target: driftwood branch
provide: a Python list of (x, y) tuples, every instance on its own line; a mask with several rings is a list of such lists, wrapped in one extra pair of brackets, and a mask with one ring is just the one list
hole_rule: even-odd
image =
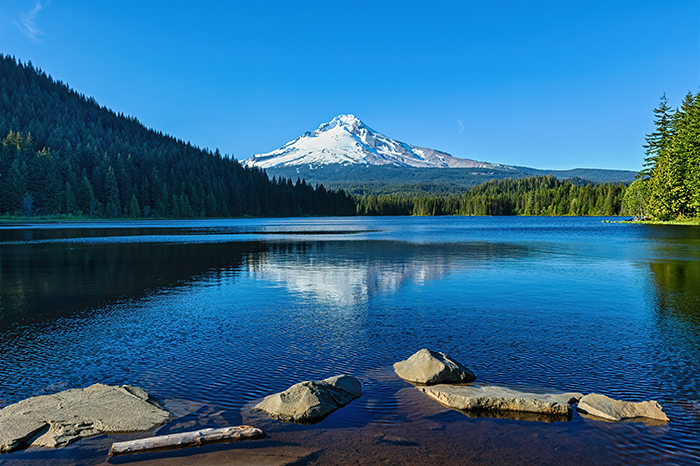
[(192, 432), (188, 432), (115, 443), (111, 447), (109, 454), (113, 456), (130, 453), (148, 451), (159, 449), (196, 446), (219, 441), (230, 441), (253, 440), (264, 438), (266, 435), (263, 431), (257, 428), (249, 426), (236, 426), (238, 427), (210, 428)]

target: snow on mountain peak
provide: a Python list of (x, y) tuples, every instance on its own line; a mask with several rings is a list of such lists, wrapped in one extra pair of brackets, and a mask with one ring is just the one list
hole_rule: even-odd
[(350, 126), (361, 126), (364, 124), (358, 118), (351, 114), (345, 114), (334, 117), (330, 124), (344, 124)]
[(328, 131), (334, 128), (339, 127), (343, 128), (352, 133), (356, 133), (362, 128), (372, 131), (359, 119), (351, 114), (344, 114), (335, 117), (329, 122), (321, 124), (317, 130), (313, 133)]
[(306, 165), (313, 167), (332, 164), (350, 165), (354, 164), (375, 165), (391, 165), (409, 167), (431, 168), (440, 167), (445, 168), (454, 167), (471, 168), (475, 167), (490, 168), (498, 165), (457, 158), (443, 152), (413, 146), (387, 137), (373, 130), (352, 114), (343, 114), (335, 117), (329, 122), (321, 124), (316, 131), (305, 133), (300, 137), (269, 153), (256, 155), (244, 161), (245, 166), (265, 168)]

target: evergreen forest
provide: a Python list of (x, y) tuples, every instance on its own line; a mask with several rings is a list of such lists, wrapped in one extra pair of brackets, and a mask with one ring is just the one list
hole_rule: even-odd
[(356, 197), (357, 209), (360, 215), (515, 215), (578, 216), (613, 216), (627, 214), (620, 202), (627, 186), (623, 183), (604, 183), (594, 184), (590, 181), (579, 179), (560, 180), (551, 175), (525, 178), (492, 180), (468, 190), (463, 194), (457, 195), (415, 197), (396, 195), (368, 196)]
[(677, 110), (670, 107), (665, 95), (661, 98), (660, 105), (654, 110), (655, 120), (655, 130), (646, 137), (646, 155), (644, 169), (639, 173), (639, 178), (630, 185), (623, 199), (626, 209), (640, 219), (648, 218), (653, 220), (664, 221), (692, 219), (700, 218), (700, 92), (696, 94), (688, 93)]
[(29, 217), (120, 218), (179, 218), (257, 216), (342, 215), (646, 215), (660, 219), (695, 216), (700, 212), (698, 157), (698, 96), (688, 95), (680, 109), (672, 111), (664, 99), (660, 108), (655, 110), (657, 131), (647, 137), (647, 166), (642, 176), (628, 188), (624, 183), (596, 183), (578, 178), (562, 180), (550, 175), (511, 179), (494, 179), (459, 193), (397, 192), (387, 194), (350, 196), (341, 189), (337, 191), (282, 176), (270, 179), (263, 170), (244, 167), (233, 158), (191, 144), (145, 127), (135, 118), (116, 113), (54, 79), (28, 62), (24, 63), (9, 56), (0, 55), (0, 216), (6, 218)]
[(0, 216), (64, 216), (115, 218), (174, 218), (252, 216), (341, 215), (355, 214), (355, 201), (342, 191), (330, 191), (321, 186), (312, 186), (300, 179), (268, 178), (263, 170), (245, 168), (234, 159), (223, 155), (217, 150), (211, 152), (145, 127), (135, 118), (115, 113), (34, 67), (31, 62), (23, 63), (10, 56), (0, 55), (0, 208)]

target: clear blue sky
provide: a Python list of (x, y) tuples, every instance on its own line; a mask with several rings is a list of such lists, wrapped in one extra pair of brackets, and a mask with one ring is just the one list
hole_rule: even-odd
[(216, 148), (239, 159), (274, 149), (342, 113), (352, 113), (388, 137), (478, 160), (552, 169), (587, 167), (639, 170), (643, 159), (644, 135), (652, 130), (653, 109), (664, 92), (675, 107), (687, 92), (700, 91), (700, 2), (692, 1), (398, 2), (292, 2), (160, 2), (0, 1), (0, 52), (28, 61), (113, 110), (134, 116), (147, 126), (212, 150)]

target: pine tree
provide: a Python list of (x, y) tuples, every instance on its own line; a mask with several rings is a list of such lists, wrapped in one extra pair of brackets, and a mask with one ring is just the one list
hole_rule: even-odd
[(637, 179), (626, 188), (622, 201), (626, 214), (633, 215), (639, 219), (646, 217), (647, 213), (645, 205), (648, 197), (647, 190), (647, 180), (643, 179)]
[(661, 97), (659, 107), (654, 109), (656, 131), (646, 136), (645, 155), (644, 169), (639, 174), (640, 177), (645, 177), (652, 176), (655, 166), (656, 168), (659, 152), (666, 149), (670, 146), (670, 140), (673, 130), (672, 126), (674, 111), (668, 104), (668, 100), (665, 94)]
[[(66, 182), (70, 183), (79, 210), (87, 215), (116, 217), (128, 214), (131, 200), (135, 194), (142, 216), (166, 216), (171, 213), (173, 199), (177, 198), (177, 215), (197, 216), (214, 215), (275, 215), (281, 212), (296, 213), (296, 206), (303, 205), (305, 214), (327, 213), (331, 204), (342, 210), (333, 214), (354, 214), (354, 203), (349, 195), (313, 189), (287, 190), (290, 180), (271, 182), (262, 170), (242, 167), (236, 160), (220, 153), (203, 150), (159, 132), (146, 129), (137, 119), (114, 113), (34, 68), (0, 53), (0, 136), (4, 137), (0, 146), (0, 214), (28, 212), (51, 215), (63, 213), (68, 208)], [(26, 188), (11, 185), (11, 181), (26, 185)], [(114, 175), (107, 175), (110, 167)]]
[(34, 201), (34, 197), (31, 193), (27, 192), (22, 198), (20, 202), (20, 209), (22, 213), (26, 218), (32, 216), (33, 212)]
[(133, 218), (137, 218), (141, 217), (141, 211), (139, 203), (137, 198), (135, 194), (132, 194), (131, 198), (128, 205), (128, 217)]
[(72, 186), (69, 181), (66, 181), (64, 190), (65, 200), (65, 212), (69, 214), (75, 214), (79, 210), (77, 202)]
[(92, 217), (95, 213), (95, 209), (97, 202), (92, 185), (86, 175), (83, 175), (81, 182), (79, 184), (79, 188), (77, 192), (76, 199), (80, 210)]
[(658, 108), (654, 109), (656, 130), (645, 137), (648, 144), (644, 145), (646, 152), (644, 168), (639, 174), (643, 177), (648, 177), (648, 198), (646, 208), (652, 218), (664, 221), (669, 220), (674, 217), (674, 203), (671, 197), (675, 181), (676, 171), (676, 166), (672, 149), (672, 140), (674, 133), (674, 125), (675, 111), (669, 107), (667, 98), (664, 93)]
[(679, 110), (671, 111), (664, 96), (659, 108), (655, 110), (657, 131), (647, 136), (647, 157), (644, 169), (639, 175), (648, 178), (646, 208), (652, 218), (665, 221), (677, 218), (684, 218), (696, 216), (700, 213), (700, 167), (700, 122), (698, 112), (698, 101), (700, 94), (694, 96), (689, 92)]
[(105, 191), (105, 212), (108, 217), (116, 217), (120, 215), (121, 209), (120, 199), (116, 176), (112, 167), (109, 167), (107, 173)]
[(677, 169), (679, 178), (676, 182), (674, 197), (677, 198), (677, 209), (680, 215), (686, 217), (700, 216), (700, 92), (695, 96), (688, 92), (681, 105), (676, 122), (676, 134), (673, 146), (674, 151), (677, 155)]
[(14, 213), (19, 213), (22, 209), (22, 201), (25, 196), (29, 194), (27, 190), (27, 179), (26, 181), (27, 166), (23, 161), (21, 164), (18, 158), (12, 162), (7, 178), (8, 180), (4, 186), (5, 190), (3, 193), (3, 207), (7, 212)]

